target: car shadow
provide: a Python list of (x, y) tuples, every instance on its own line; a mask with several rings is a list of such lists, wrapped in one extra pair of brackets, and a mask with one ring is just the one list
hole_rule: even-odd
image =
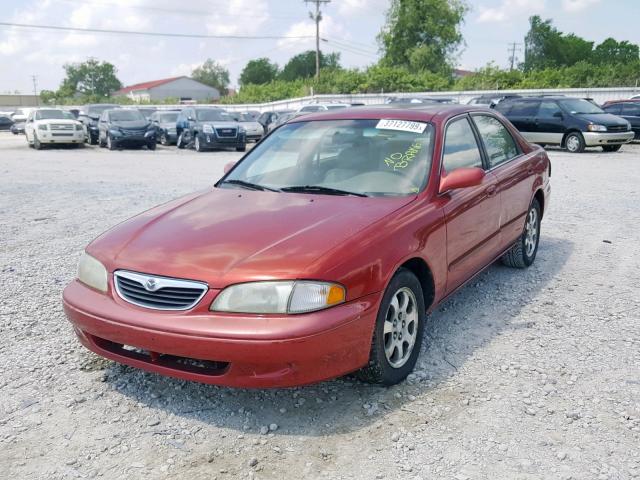
[[(496, 262), (435, 310), (429, 317), (421, 352), (415, 372), (404, 382), (391, 388), (365, 384), (349, 376), (306, 387), (266, 390), (232, 389), (179, 380), (150, 373), (104, 360), (104, 379), (109, 387), (148, 409), (150, 418), (170, 419), (174, 423), (187, 418), (210, 425), (243, 433), (256, 433), (272, 424), (278, 425), (274, 435), (301, 435), (312, 436), (351, 432), (378, 421), (386, 415), (400, 409), (427, 416), (431, 408), (423, 401), (444, 382), (452, 378), (473, 359), (475, 352), (490, 343), (496, 336), (516, 333), (534, 327), (537, 316), (528, 314), (538, 295), (552, 284), (571, 254), (574, 246), (569, 240), (542, 235), (537, 260), (532, 267), (524, 270), (507, 268)], [(153, 434), (171, 434), (162, 423), (142, 429)], [(98, 357), (86, 352), (95, 362)], [(535, 340), (533, 331), (527, 340)], [(451, 403), (463, 400), (451, 398)]]

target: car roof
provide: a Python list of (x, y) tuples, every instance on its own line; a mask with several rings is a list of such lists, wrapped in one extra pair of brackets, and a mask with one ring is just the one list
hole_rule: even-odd
[(310, 113), (290, 120), (291, 123), (319, 120), (366, 119), (393, 118), (429, 122), (437, 116), (442, 116), (446, 118), (468, 112), (487, 112), (486, 108), (457, 104), (448, 104), (436, 103), (434, 104), (407, 104), (400, 107), (396, 104), (384, 104), (372, 106), (363, 106), (344, 109)]

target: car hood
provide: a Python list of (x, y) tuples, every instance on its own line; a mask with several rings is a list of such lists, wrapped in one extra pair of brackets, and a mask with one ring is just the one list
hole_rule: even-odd
[(216, 121), (199, 121), (198, 124), (201, 125), (210, 125), (215, 128), (237, 128), (238, 124), (234, 122)]
[(263, 130), (263, 126), (260, 123), (256, 122), (242, 122), (241, 125), (250, 130)]
[(576, 116), (587, 121), (592, 123), (597, 124), (608, 126), (626, 126), (628, 121), (618, 116), (611, 114), (606, 113), (604, 114), (576, 114)]
[[(230, 284), (255, 280), (307, 278), (318, 278), (318, 272), (309, 271), (309, 267), (326, 253), (363, 229), (412, 201), (415, 197), (373, 198), (266, 192), (237, 189), (215, 188), (178, 199), (143, 213), (115, 227), (98, 238), (87, 247), (87, 252), (104, 263), (109, 271), (122, 269), (158, 275), (203, 281), (213, 288), (222, 288)], [(337, 258), (336, 264), (345, 259)]]
[(148, 127), (149, 122), (144, 120), (136, 120), (132, 121), (111, 121), (110, 124), (111, 127), (120, 127), (128, 129), (142, 129)]

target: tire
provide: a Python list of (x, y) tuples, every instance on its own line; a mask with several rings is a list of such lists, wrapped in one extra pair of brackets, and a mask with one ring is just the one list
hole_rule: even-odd
[(199, 134), (196, 134), (194, 140), (194, 147), (197, 152), (201, 152), (205, 151), (205, 149), (202, 145), (200, 141), (200, 137)]
[(99, 137), (94, 139), (94, 138), (90, 133), (89, 136), (89, 143), (90, 145), (94, 145), (98, 144)]
[(157, 150), (156, 149), (156, 141), (151, 142), (147, 143), (147, 149), (153, 151)]
[(33, 148), (35, 148), (36, 150), (40, 150), (44, 147), (43, 146), (39, 140), (36, 133), (34, 131), (33, 138)]
[(116, 142), (114, 142), (109, 134), (107, 134), (106, 137), (106, 145), (108, 149), (112, 151), (115, 150), (116, 150), (117, 146)]
[(236, 147), (236, 151), (239, 152), (246, 152), (246, 143), (245, 145), (238, 147)]
[[(373, 334), (370, 355), (368, 365), (357, 372), (356, 376), (362, 381), (389, 386), (403, 381), (413, 370), (420, 352), (424, 328), (426, 321), (426, 311), (421, 284), (415, 275), (407, 269), (401, 268), (395, 273), (386, 290), (379, 309)], [(403, 334), (405, 337), (399, 345), (398, 338), (402, 339)], [(404, 311), (400, 307), (404, 304)]]
[(184, 132), (181, 132), (177, 139), (176, 144), (177, 148), (182, 149), (186, 148), (185, 147), (184, 140), (183, 135), (184, 137)]
[(539, 243), (541, 219), (540, 218), (541, 209), (538, 200), (534, 199), (529, 209), (525, 218), (525, 225), (521, 235), (508, 252), (503, 255), (502, 262), (507, 266), (515, 268), (526, 268), (533, 264), (536, 257)]
[(98, 139), (98, 145), (100, 148), (104, 148), (106, 146), (104, 141), (102, 141), (99, 137)]
[(567, 135), (564, 142), (566, 150), (572, 153), (582, 153), (585, 148), (585, 142), (583, 137), (580, 132), (572, 132)]
[(620, 150), (622, 146), (623, 145), (619, 144), (617, 145), (608, 145), (602, 146), (603, 151), (606, 152), (616, 152)]
[(166, 146), (170, 145), (170, 143), (167, 137), (166, 133), (163, 132), (160, 136), (160, 138), (159, 140), (161, 145)]

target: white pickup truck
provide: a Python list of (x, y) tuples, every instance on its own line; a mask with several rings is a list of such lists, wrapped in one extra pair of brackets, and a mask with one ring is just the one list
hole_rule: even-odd
[(25, 133), (29, 146), (39, 150), (46, 144), (67, 144), (84, 145), (85, 134), (85, 127), (80, 121), (76, 120), (71, 113), (59, 109), (47, 108), (40, 108), (30, 112), (25, 123)]

